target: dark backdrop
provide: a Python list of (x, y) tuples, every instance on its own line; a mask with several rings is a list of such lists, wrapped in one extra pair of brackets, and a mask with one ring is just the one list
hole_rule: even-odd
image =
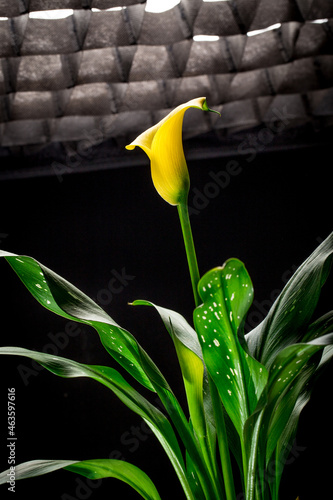
[[(70, 281), (100, 303), (117, 322), (132, 332), (162, 370), (183, 403), (185, 398), (171, 342), (155, 312), (151, 308), (131, 307), (127, 303), (139, 297), (178, 311), (191, 321), (193, 305), (190, 285), (176, 209), (166, 204), (153, 189), (148, 165), (68, 175), (6, 181), (1, 182), (1, 249), (32, 256)], [(247, 325), (249, 329), (263, 318), (268, 306), (294, 270), (331, 231), (331, 177), (329, 167), (330, 147), (260, 153), (244, 148), (239, 157), (190, 162), (192, 226), (201, 274), (231, 257), (237, 257), (245, 262), (254, 283), (256, 301), (250, 313)], [(37, 458), (66, 459), (123, 458), (143, 468), (155, 482), (163, 499), (182, 498), (182, 492), (174, 473), (157, 441), (134, 415), (105, 388), (87, 379), (60, 379), (43, 370), (38, 370), (26, 358), (1, 357), (0, 428), (0, 470), (7, 468), (6, 427), (7, 387), (16, 387), (17, 421), (16, 463)], [(82, 325), (75, 326), (45, 310), (32, 298), (5, 262), (0, 262), (1, 282), (1, 345), (14, 345), (51, 352), (86, 363), (116, 365), (104, 351), (94, 330)], [(316, 387), (311, 404), (303, 412), (295, 447), (286, 467), (281, 496), (282, 500), (309, 500), (328, 497), (330, 486), (332, 436), (330, 430), (332, 419), (331, 392), (332, 368), (321, 385)], [(51, 475), (16, 483), (16, 494), (11, 496), (3, 486), (0, 494), (19, 500), (29, 498), (53, 500), (139, 498), (129, 487), (115, 480), (108, 479), (93, 483), (63, 470)], [(331, 282), (326, 283), (318, 315), (331, 307)], [(120, 274), (123, 280), (117, 294), (108, 292), (109, 279)]]

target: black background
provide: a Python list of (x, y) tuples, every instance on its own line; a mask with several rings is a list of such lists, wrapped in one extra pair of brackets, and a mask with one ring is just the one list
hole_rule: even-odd
[[(1, 182), (1, 248), (14, 253), (30, 255), (68, 280), (100, 303), (119, 324), (130, 330), (158, 365), (183, 403), (184, 397), (181, 379), (171, 341), (155, 312), (150, 308), (128, 306), (134, 299), (147, 299), (181, 313), (191, 322), (193, 306), (190, 283), (176, 208), (170, 206), (159, 197), (152, 185), (148, 165), (84, 173), (45, 177)], [(248, 326), (254, 326), (290, 275), (331, 231), (331, 198), (330, 147), (311, 148), (256, 154), (244, 153), (238, 157), (188, 162), (191, 179), (190, 205), (194, 210), (191, 220), (201, 274), (231, 257), (238, 257), (245, 263), (254, 283), (256, 304), (250, 313)], [(184, 498), (178, 481), (161, 447), (136, 416), (105, 388), (88, 379), (61, 379), (43, 370), (38, 372), (27, 358), (1, 357), (0, 364), (0, 469), (7, 469), (6, 436), (7, 387), (14, 387), (16, 392), (17, 463), (38, 458), (83, 460), (93, 458), (124, 458), (145, 470), (155, 483), (163, 499)], [(55, 349), (59, 355), (86, 363), (116, 366), (114, 362), (104, 351), (94, 330), (82, 325), (77, 326), (63, 346), (53, 347), (68, 326), (68, 321), (53, 315), (35, 302), (4, 260), (0, 263), (1, 281), (1, 345), (13, 345), (39, 350)], [(329, 498), (331, 481), (332, 416), (331, 395), (332, 368), (316, 388), (311, 402), (302, 413), (295, 449), (286, 467), (281, 490), (281, 500)], [(110, 479), (94, 483), (65, 471), (59, 471), (47, 476), (16, 482), (16, 494), (9, 493), (4, 485), (0, 494), (18, 500), (29, 498), (53, 500), (139, 498), (126, 484)], [(127, 283), (118, 294), (106, 295), (105, 291), (114, 271), (127, 274)], [(331, 309), (331, 279), (324, 288), (318, 315)], [(212, 179), (212, 171), (223, 179), (224, 187), (218, 187)], [(22, 377), (18, 370), (19, 366), (32, 371)], [(228, 181), (223, 174), (231, 165), (233, 169)]]

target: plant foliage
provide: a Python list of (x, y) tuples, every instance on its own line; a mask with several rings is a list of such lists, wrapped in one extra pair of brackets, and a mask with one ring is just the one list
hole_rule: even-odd
[[(310, 399), (312, 387), (333, 355), (333, 310), (320, 318), (314, 316), (321, 289), (330, 272), (333, 250), (333, 233), (321, 243), (293, 275), (272, 306), (265, 319), (248, 334), (244, 334), (244, 326), (254, 293), (252, 281), (243, 263), (235, 258), (227, 260), (223, 266), (212, 269), (199, 279), (184, 197), (180, 196), (180, 215), (196, 305), (193, 314), (193, 327), (179, 313), (142, 300), (136, 300), (132, 305), (154, 307), (173, 342), (184, 382), (189, 412), (179, 404), (176, 394), (149, 355), (129, 332), (120, 326), (92, 300), (70, 283), (33, 258), (2, 251), (0, 253), (36, 300), (51, 312), (71, 320), (89, 325), (96, 331), (104, 348), (125, 373), (128, 380), (113, 367), (82, 364), (70, 359), (17, 347), (0, 347), (0, 354), (29, 357), (57, 376), (67, 378), (88, 377), (107, 387), (132, 411), (141, 417), (151, 429), (167, 454), (183, 488), (185, 498), (189, 500), (236, 500), (235, 479), (238, 474), (241, 479), (246, 500), (278, 500), (282, 473), (296, 433), (301, 411)], [(159, 500), (160, 496), (152, 482), (142, 470), (124, 461), (100, 459), (84, 461), (60, 460), (33, 460), (16, 467), (16, 480), (48, 473), (61, 468), (94, 479), (113, 477), (128, 483), (146, 500)], [(165, 409), (163, 413), (130, 384), (136, 385), (157, 394)], [(0, 475), (0, 483), (6, 483), (7, 470)]]

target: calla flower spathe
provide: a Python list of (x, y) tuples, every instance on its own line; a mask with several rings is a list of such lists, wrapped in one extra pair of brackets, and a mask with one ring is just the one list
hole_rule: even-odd
[(157, 191), (163, 199), (172, 205), (177, 205), (187, 197), (190, 181), (182, 143), (182, 130), (183, 118), (186, 110), (192, 107), (207, 111), (213, 111), (208, 108), (205, 97), (201, 97), (189, 101), (177, 107), (158, 123), (141, 134), (130, 144), (125, 148), (131, 150), (137, 146), (141, 147), (149, 157), (151, 164), (151, 173), (153, 182)]

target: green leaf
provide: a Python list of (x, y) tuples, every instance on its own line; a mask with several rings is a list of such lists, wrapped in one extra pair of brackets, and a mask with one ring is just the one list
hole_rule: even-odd
[(190, 326), (183, 316), (176, 312), (156, 305), (146, 300), (135, 300), (132, 305), (146, 305), (154, 307), (161, 317), (168, 332), (174, 343), (183, 376), (189, 409), (193, 427), (198, 436), (204, 436), (206, 433), (206, 426), (203, 406), (204, 404), (203, 400), (204, 366), (203, 358), (200, 344), (198, 340), (196, 331)]
[(188, 480), (194, 495), (195, 499), (196, 500), (206, 500), (205, 496), (200, 483), (200, 480), (197, 474), (196, 469), (188, 453), (186, 453), (186, 465)]
[[(294, 344), (280, 351), (269, 370), (267, 385), (262, 394), (255, 412), (250, 417), (246, 423), (244, 432), (246, 449), (250, 464), (248, 470), (247, 482), (248, 490), (248, 499), (252, 500), (255, 489), (255, 479), (258, 472), (263, 473), (267, 462), (270, 458), (285, 430), (286, 422), (284, 418), (279, 418), (284, 412), (291, 413), (293, 404), (298, 404), (299, 408), (295, 411), (295, 416), (298, 416), (305, 402), (298, 398), (308, 380), (312, 370), (311, 359), (315, 354), (321, 351), (327, 346), (333, 343), (333, 334), (329, 334), (307, 343)], [(295, 432), (293, 426), (295, 422), (290, 421), (290, 431)], [(280, 460), (278, 456), (275, 460)]]
[(102, 309), (86, 295), (70, 283), (31, 257), (12, 254), (0, 250), (0, 257), (5, 257), (8, 262), (36, 300), (50, 311), (63, 317), (89, 325), (96, 329), (105, 348), (114, 359), (138, 381), (150, 390), (155, 390), (155, 384), (168, 389), (168, 384), (161, 373), (153, 362), (131, 334), (120, 326)]
[[(293, 444), (296, 435), (299, 419), (301, 412), (310, 399), (311, 391), (305, 389), (315, 370), (316, 365), (313, 361), (309, 367), (304, 367), (301, 373), (296, 380), (288, 395), (277, 407), (270, 425), (270, 429), (267, 446), (266, 456), (267, 482), (271, 490), (272, 495), (272, 499), (277, 499), (282, 474)], [(276, 443), (276, 448), (272, 451), (273, 446), (272, 441)]]
[[(204, 363), (200, 344), (196, 332), (188, 323), (183, 316), (176, 312), (156, 305), (148, 301), (142, 300), (135, 300), (132, 305), (146, 305), (154, 307), (160, 315), (162, 320), (174, 343), (183, 376), (192, 427), (200, 445), (206, 465), (210, 464), (211, 474), (217, 480), (218, 472), (214, 470), (216, 453), (216, 431), (208, 378)], [(193, 461), (189, 455), (188, 463), (191, 463), (192, 469), (198, 466), (198, 460)], [(195, 481), (191, 483), (198, 489)]]
[(162, 412), (155, 407), (128, 383), (118, 371), (110, 367), (104, 366), (82, 364), (73, 360), (50, 354), (30, 350), (18, 347), (0, 347), (0, 355), (17, 355), (27, 357), (37, 362), (54, 374), (66, 378), (74, 378), (85, 377), (93, 379), (112, 390), (123, 403), (133, 411), (142, 417), (146, 422), (168, 438), (169, 444), (177, 453), (177, 457), (181, 462), (182, 456), (175, 435), (169, 422)]
[(159, 314), (170, 336), (175, 335), (181, 343), (197, 355), (201, 359), (203, 359), (200, 343), (196, 332), (181, 314), (177, 312), (157, 305), (147, 300), (135, 300), (132, 305), (144, 305), (154, 307)]
[(160, 496), (150, 478), (139, 468), (129, 463), (119, 460), (105, 459), (107, 460), (96, 460), (82, 461), (65, 467), (65, 469), (84, 476), (90, 479), (100, 479), (108, 477), (112, 477), (121, 480), (129, 485), (139, 493), (145, 500), (160, 500)]
[[(93, 480), (107, 478), (116, 478), (128, 484), (134, 489), (146, 500), (161, 500), (160, 496), (154, 485), (148, 476), (139, 468), (125, 461), (109, 459), (97, 459), (93, 460), (78, 461), (58, 460), (36, 460), (23, 463), (15, 467), (15, 476), (17, 480), (34, 477), (55, 471), (63, 468), (64, 469), (76, 473)], [(7, 475), (8, 471), (4, 471), (0, 476), (0, 484), (7, 482)]]
[(312, 317), (320, 295), (321, 289), (328, 276), (332, 260), (333, 246), (333, 233), (328, 237), (296, 271), (272, 306), (266, 318), (252, 331), (246, 337), (251, 354), (267, 367), (271, 366), (275, 357), (282, 349), (303, 339)]
[(307, 331), (302, 340), (304, 342), (310, 341), (318, 338), (333, 331), (333, 310), (324, 315), (319, 318), (310, 325)]
[[(208, 498), (212, 497), (213, 491), (203, 458), (198, 447), (194, 436), (189, 427), (183, 411), (164, 377), (148, 355), (131, 334), (121, 327), (87, 296), (67, 281), (32, 258), (8, 253), (0, 250), (0, 257), (5, 257), (23, 282), (35, 298), (47, 309), (66, 318), (84, 323), (93, 327), (97, 330), (102, 343), (111, 356), (138, 381), (149, 389), (157, 393), (171, 418), (193, 461), (197, 466), (202, 481), (205, 485)], [(187, 497), (192, 498), (190, 490)]]
[[(311, 391), (309, 388), (309, 384), (314, 374), (318, 372), (318, 367), (321, 363), (322, 353), (321, 351), (319, 358), (313, 356), (300, 372), (288, 392), (288, 397), (281, 400), (275, 410), (270, 423), (269, 434), (267, 445), (266, 461), (270, 460), (278, 440), (280, 440), (281, 430), (285, 436), (287, 427), (291, 425), (291, 419), (295, 424), (296, 429), (296, 414), (297, 416), (297, 422), (301, 411), (310, 398)], [(310, 341), (314, 341), (333, 331), (333, 314), (330, 312), (311, 324), (305, 337)], [(319, 350), (325, 352), (326, 349), (331, 351), (333, 347), (329, 346)], [(326, 342), (329, 337), (325, 336)], [(330, 355), (326, 360), (330, 359)]]
[(119, 372), (110, 367), (82, 364), (72, 360), (48, 354), (17, 347), (0, 347), (0, 354), (25, 356), (36, 361), (53, 373), (59, 376), (67, 378), (87, 377), (93, 379), (111, 389), (126, 406), (144, 419), (147, 424), (152, 430), (160, 442), (168, 456), (179, 478), (185, 492), (188, 498), (192, 498), (187, 479), (186, 471), (181, 451), (172, 427), (167, 418), (155, 407), (129, 384), (126, 381)]
[(253, 296), (253, 287), (249, 276), (242, 262), (237, 259), (230, 259), (221, 267), (215, 268), (207, 273), (201, 278), (198, 288), (203, 304), (195, 309), (194, 319), (207, 369), (217, 388), (224, 406), (240, 437), (242, 440), (245, 422), (254, 410), (267, 379), (266, 368), (246, 353), (242, 328), (246, 314), (251, 304)]
[[(272, 491), (277, 497), (278, 490), (282, 474), (295, 437), (301, 412), (309, 401), (315, 384), (321, 376), (327, 365), (333, 356), (333, 346), (329, 345), (323, 348), (320, 361), (316, 355), (308, 365), (304, 367), (300, 374), (291, 388), (287, 398), (283, 398), (273, 416), (271, 427), (275, 424), (274, 420), (280, 423), (283, 430), (278, 440), (275, 452), (266, 468), (272, 471), (275, 467), (275, 473), (274, 477), (269, 478), (270, 480)], [(324, 330), (326, 330), (325, 326), (326, 320), (329, 315), (325, 315), (321, 320), (314, 323), (314, 325), (322, 324)], [(325, 346), (327, 341), (331, 337), (324, 337)], [(318, 329), (314, 327), (314, 331), (318, 333)], [(272, 435), (272, 431), (270, 431), (270, 436)], [(268, 442), (268, 451), (270, 444)]]

